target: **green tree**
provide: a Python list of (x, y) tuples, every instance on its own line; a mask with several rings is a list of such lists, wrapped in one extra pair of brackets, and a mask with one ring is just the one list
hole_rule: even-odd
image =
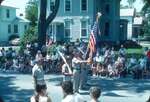
[(149, 30), (150, 26), (150, 1), (148, 0), (142, 0), (144, 1), (144, 5), (142, 9), (143, 14), (145, 18), (143, 29), (144, 31), (144, 36), (150, 36), (150, 28)]
[(133, 8), (133, 5), (136, 0), (127, 0), (127, 1), (129, 5), (129, 7)]
[(21, 49), (24, 49), (27, 43), (28, 42), (32, 42), (30, 43), (37, 41), (37, 27), (30, 27), (25, 33), (22, 37), (21, 39), (20, 46), (21, 44)]
[(38, 2), (36, 1), (29, 1), (27, 4), (26, 8), (25, 9), (25, 14), (26, 14), (25, 16), (30, 22), (31, 20), (30, 25), (32, 26), (36, 26), (37, 25), (38, 15)]

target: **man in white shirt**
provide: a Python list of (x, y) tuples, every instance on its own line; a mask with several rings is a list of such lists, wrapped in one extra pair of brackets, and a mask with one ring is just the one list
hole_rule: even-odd
[(70, 81), (66, 81), (62, 82), (61, 86), (63, 93), (64, 97), (61, 102), (86, 102), (82, 97), (82, 96), (78, 94), (74, 94), (73, 91), (73, 83)]
[(37, 59), (36, 58), (36, 63), (33, 68), (32, 71), (32, 75), (34, 80), (34, 84), (35, 90), (37, 86), (42, 86), (40, 87), (46, 88), (46, 84), (44, 79), (44, 75), (43, 66), (42, 67), (43, 63), (43, 58), (41, 57)]

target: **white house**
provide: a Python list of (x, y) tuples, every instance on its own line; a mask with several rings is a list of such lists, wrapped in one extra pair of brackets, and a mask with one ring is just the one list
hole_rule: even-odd
[(144, 21), (143, 17), (138, 16), (134, 18), (133, 29), (133, 38), (137, 38), (141, 35), (143, 28), (142, 29), (143, 25), (143, 21)]
[[(93, 24), (95, 20), (96, 14), (98, 11), (102, 13), (103, 14), (100, 20), (99, 26), (101, 34), (100, 36), (97, 36), (98, 40), (103, 41), (109, 41), (116, 42), (120, 40), (120, 26), (119, 28), (120, 22), (120, 0), (60, 0), (60, 6), (56, 17), (52, 23), (49, 28), (48, 33), (55, 41), (69, 41), (73, 42), (77, 40), (77, 39), (81, 39), (85, 41), (88, 41), (91, 27)], [(48, 14), (50, 13), (52, 8), (53, 8), (54, 2), (56, 0), (48, 0), (47, 10)]]
[(10, 6), (3, 5), (3, 2), (2, 5), (0, 7), (0, 42), (8, 42), (10, 36), (15, 35), (19, 36), (20, 37), (22, 36), (27, 29), (29, 25), (29, 21), (25, 19), (22, 17), (20, 17), (16, 16), (16, 10), (17, 8)]
[(127, 39), (132, 39), (133, 35), (133, 26), (135, 13), (135, 9), (133, 8), (127, 8), (125, 9), (120, 9), (120, 19), (124, 19), (128, 20), (127, 31)]

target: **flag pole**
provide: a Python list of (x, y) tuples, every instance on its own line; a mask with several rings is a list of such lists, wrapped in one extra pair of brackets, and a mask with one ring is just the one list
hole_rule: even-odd
[[(96, 23), (100, 22), (99, 21), (99, 19), (102, 15), (99, 11), (96, 15)], [(89, 50), (89, 43), (88, 41), (87, 50), (86, 48), (85, 58), (83, 59), (85, 59), (87, 54)], [(90, 56), (92, 59), (93, 53), (91, 49), (90, 52), (89, 56), (90, 54), (89, 58)], [(89, 39), (90, 39), (90, 38), (89, 37)]]
[(70, 67), (62, 53), (58, 50), (57, 51), (58, 53), (61, 57), (64, 62), (67, 66), (69, 73), (69, 74), (73, 74), (73, 73)]

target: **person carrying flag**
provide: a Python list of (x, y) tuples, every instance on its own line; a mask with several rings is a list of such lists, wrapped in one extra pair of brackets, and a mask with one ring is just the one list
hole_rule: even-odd
[(87, 71), (89, 67), (90, 69), (91, 61), (92, 63), (93, 54), (96, 53), (96, 45), (97, 39), (96, 38), (98, 37), (96, 37), (99, 32), (98, 22), (100, 17), (101, 17), (102, 14), (99, 12), (97, 14), (96, 20), (91, 30), (89, 41), (88, 48), (87, 50), (89, 50), (89, 57), (88, 55), (89, 59), (88, 59), (90, 63), (86, 64), (88, 63), (84, 64), (82, 64), (83, 69), (82, 67), (81, 70), (82, 68), (81, 72), (81, 76), (80, 89), (85, 89), (86, 88), (87, 80), (87, 75), (88, 71)]

